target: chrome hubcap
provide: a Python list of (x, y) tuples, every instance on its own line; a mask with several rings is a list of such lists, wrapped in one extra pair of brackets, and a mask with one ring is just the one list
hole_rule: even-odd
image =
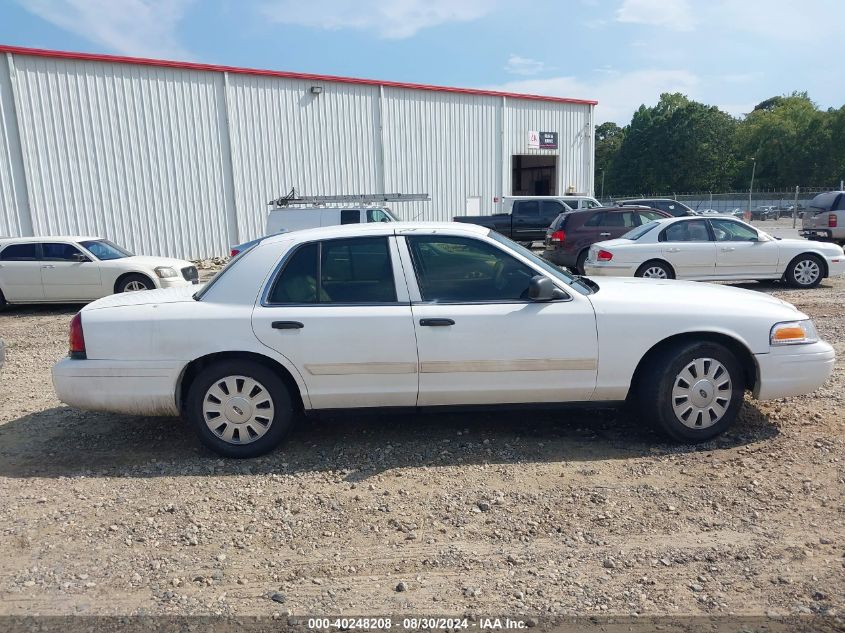
[(667, 279), (667, 274), (665, 270), (661, 267), (657, 266), (653, 266), (646, 269), (643, 274), (643, 278), (650, 278)]
[(229, 376), (219, 380), (209, 387), (203, 400), (203, 414), (206, 425), (217, 437), (231, 444), (246, 444), (256, 441), (265, 435), (271, 426), (274, 416), (274, 407), (272, 398), (266, 388), (256, 380), (245, 376)]
[(815, 282), (818, 278), (821, 272), (818, 264), (815, 260), (809, 259), (797, 263), (794, 270), (794, 276), (797, 282), (802, 285), (809, 285)]
[(710, 427), (723, 418), (731, 401), (732, 393), (731, 377), (725, 366), (713, 358), (697, 358), (692, 361), (676, 376), (672, 393), (672, 406), (677, 419), (688, 428), (699, 429)]
[(130, 292), (146, 290), (148, 289), (146, 285), (142, 281), (133, 280), (126, 284), (124, 288), (124, 292)]

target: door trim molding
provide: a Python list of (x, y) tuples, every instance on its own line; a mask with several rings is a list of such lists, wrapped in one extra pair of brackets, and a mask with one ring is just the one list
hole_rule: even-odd
[(532, 359), (498, 360), (450, 361), (426, 361), (420, 363), (420, 373), (426, 373), (496, 372), (533, 371), (559, 371), (563, 370), (586, 371), (592, 371), (597, 369), (597, 359)]

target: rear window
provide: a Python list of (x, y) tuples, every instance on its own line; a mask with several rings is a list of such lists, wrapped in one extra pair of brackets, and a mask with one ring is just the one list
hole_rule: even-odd
[(637, 240), (641, 237), (657, 227), (659, 223), (654, 221), (635, 228), (628, 232), (622, 235), (619, 239)]
[(809, 208), (816, 212), (832, 210), (838, 194), (835, 192), (826, 193), (817, 195), (809, 204)]

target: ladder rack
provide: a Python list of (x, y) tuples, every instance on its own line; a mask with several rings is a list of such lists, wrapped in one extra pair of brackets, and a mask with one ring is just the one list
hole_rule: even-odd
[(329, 204), (352, 204), (363, 205), (388, 202), (427, 201), (431, 200), (429, 194), (425, 193), (409, 194), (393, 193), (346, 195), (328, 195), (302, 196), (296, 193), (294, 188), (289, 193), (276, 199), (269, 201), (267, 204), (278, 207), (284, 207), (296, 204), (316, 205)]

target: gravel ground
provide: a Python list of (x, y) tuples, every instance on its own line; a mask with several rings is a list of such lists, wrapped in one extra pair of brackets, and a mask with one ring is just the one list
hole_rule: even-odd
[[(0, 614), (447, 614), (476, 613), (551, 614), (815, 614), (842, 615), (845, 598), (845, 472), (842, 410), (845, 367), (840, 359), (830, 382), (816, 394), (760, 404), (747, 398), (737, 425), (723, 438), (694, 448), (668, 444), (621, 413), (571, 410), (525, 413), (329, 417), (302, 422), (281, 450), (252, 461), (225, 461), (204, 450), (181, 421), (78, 412), (60, 405), (52, 391), (48, 368), (66, 352), (66, 329), (75, 307), (13, 308), (0, 316), (0, 334), (9, 346), (0, 403)], [(845, 359), (845, 280), (837, 278), (812, 291), (791, 291), (778, 284), (745, 284), (793, 302), (814, 318), (821, 333)]]

